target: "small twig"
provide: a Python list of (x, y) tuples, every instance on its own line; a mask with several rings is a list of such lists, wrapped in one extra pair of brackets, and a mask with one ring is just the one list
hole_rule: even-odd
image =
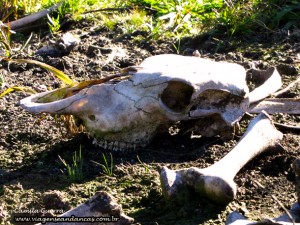
[[(291, 131), (293, 133), (300, 133), (300, 126), (296, 126), (290, 125), (279, 123), (273, 121), (274, 126), (279, 130), (282, 131)], [(244, 116), (244, 117), (248, 119), (252, 119), (254, 116), (251, 114), (247, 112), (246, 112)]]
[(38, 12), (27, 16), (22, 18), (5, 24), (7, 26), (12, 30), (17, 30), (24, 27), (25, 26), (38, 20), (44, 17), (51, 12), (55, 11), (63, 2), (64, 1), (62, 1), (58, 3), (53, 5), (53, 6), (49, 8)]
[(130, 7), (114, 8), (107, 8), (92, 10), (87, 11), (82, 13), (83, 14), (85, 14), (97, 12), (113, 11), (117, 11), (121, 12), (125, 11), (128, 12), (133, 9), (139, 8), (148, 10), (153, 12), (157, 12), (157, 10), (147, 7), (143, 6), (138, 6), (136, 7)]
[[(279, 200), (276, 196), (272, 194), (271, 196), (280, 206), (285, 212), (286, 213), (293, 224), (294, 225), (295, 225), (295, 221), (292, 216), (288, 209), (279, 201)], [(255, 180), (251, 178), (251, 180), (255, 183), (260, 187), (264, 189), (266, 189), (261, 183), (256, 180)]]
[(294, 133), (300, 133), (300, 127), (298, 126), (289, 125), (280, 123), (273, 122), (273, 123), (275, 126), (277, 128), (282, 131), (290, 131)]
[(117, 11), (121, 12), (126, 11), (128, 12), (131, 8), (132, 9), (131, 7), (125, 7), (121, 8), (107, 8), (92, 10), (86, 11), (81, 14), (85, 14), (97, 12), (113, 11)]
[(298, 77), (295, 81), (291, 82), (288, 86), (281, 90), (276, 92), (273, 94), (272, 93), (272, 97), (276, 97), (282, 94), (287, 92), (288, 91), (294, 86), (298, 83), (300, 82), (300, 76), (298, 76)]

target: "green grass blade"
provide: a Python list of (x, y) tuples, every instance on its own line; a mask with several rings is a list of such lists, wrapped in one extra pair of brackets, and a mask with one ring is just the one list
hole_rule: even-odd
[(47, 70), (51, 72), (59, 79), (64, 83), (72, 86), (76, 84), (77, 82), (74, 81), (66, 75), (66, 74), (59, 70), (45, 63), (39, 61), (28, 59), (5, 59), (12, 62), (21, 63), (27, 63), (36, 65), (42, 67), (42, 68)]
[(36, 93), (35, 91), (31, 89), (26, 87), (22, 87), (14, 86), (15, 87), (10, 87), (6, 89), (6, 90), (1, 93), (0, 94), (0, 98), (1, 98), (6, 95), (12, 92), (17, 91), (23, 91), (31, 94), (35, 94)]

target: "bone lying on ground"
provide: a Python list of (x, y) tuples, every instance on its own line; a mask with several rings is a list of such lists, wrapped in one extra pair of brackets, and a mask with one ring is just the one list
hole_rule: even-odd
[(267, 112), (269, 114), (279, 113), (294, 114), (300, 114), (300, 99), (298, 98), (270, 98), (262, 101), (257, 104), (253, 104), (251, 105), (249, 110), (247, 111), (250, 113), (259, 113), (263, 110)]
[(261, 85), (249, 93), (249, 100), (250, 104), (260, 101), (276, 92), (277, 90), (281, 88), (282, 84), (281, 76), (278, 72), (275, 67), (272, 67), (266, 70), (253, 70), (252, 75), (252, 79), (256, 80), (260, 83), (262, 83)]
[[(294, 223), (299, 221), (299, 212), (300, 208), (299, 204), (294, 204), (292, 208), (289, 212), (290, 216), (286, 214), (274, 219), (264, 219), (256, 222), (254, 221), (247, 220), (244, 216), (237, 212), (236, 211), (229, 214), (226, 221), (226, 225), (296, 225), (300, 225), (300, 223)], [(290, 215), (294, 220), (295, 221), (291, 221)]]
[[(56, 218), (58, 222), (48, 222), (45, 224), (50, 225), (88, 225), (92, 224), (99, 225), (126, 225), (131, 224), (134, 222), (133, 218), (127, 216), (123, 213), (120, 205), (116, 203), (115, 199), (111, 196), (105, 192), (97, 192), (91, 199), (75, 208), (70, 210)], [(76, 219), (83, 219), (87, 222), (72, 222)], [(63, 219), (74, 219), (72, 220), (63, 222)], [(94, 222), (89, 221), (88, 218), (94, 219)], [(40, 223), (36, 225), (41, 225)]]
[(116, 150), (126, 150), (147, 145), (157, 133), (162, 131), (162, 127), (167, 127), (171, 124), (180, 121), (196, 120), (205, 118), (207, 122), (203, 133), (199, 132), (202, 136), (211, 136), (217, 131), (231, 127), (242, 117), (249, 107), (248, 90), (246, 83), (246, 72), (244, 68), (237, 64), (222, 62), (217, 62), (207, 59), (176, 55), (165, 54), (147, 58), (137, 67), (128, 71), (126, 78), (117, 81), (85, 86), (70, 96), (65, 94), (65, 89), (63, 88), (30, 96), (20, 101), (20, 106), (32, 113), (44, 113), (72, 115), (82, 121), (87, 132), (95, 138), (95, 143), (105, 148)]
[(171, 199), (175, 197), (179, 197), (185, 193), (190, 188), (194, 189), (197, 194), (204, 196), (218, 203), (226, 204), (233, 200), (236, 194), (236, 185), (233, 180), (235, 176), (242, 167), (253, 158), (271, 146), (275, 145), (277, 141), (281, 139), (283, 135), (273, 125), (268, 115), (264, 112), (263, 112), (253, 120), (252, 120), (246, 132), (236, 146), (223, 158), (218, 162), (213, 165), (203, 169), (193, 167), (174, 171), (164, 167), (161, 172), (161, 182), (164, 196)]

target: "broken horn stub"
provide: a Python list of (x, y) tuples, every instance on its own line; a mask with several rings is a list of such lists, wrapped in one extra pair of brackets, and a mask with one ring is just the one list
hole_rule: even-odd
[[(70, 96), (66, 97), (58, 92), (48, 92), (37, 94), (21, 100), (20, 105), (27, 110), (34, 113), (47, 113), (73, 115), (81, 120), (88, 133), (96, 139), (95, 143), (112, 150), (119, 150), (146, 146), (162, 128), (179, 121), (198, 120), (205, 118), (209, 121), (206, 127), (211, 130), (208, 137), (234, 125), (248, 109), (248, 88), (246, 84), (246, 70), (241, 66), (233, 63), (219, 62), (201, 58), (175, 55), (158, 55), (146, 59), (134, 70), (128, 72), (127, 80), (121, 80), (117, 82), (109, 82), (93, 85), (85, 88)], [(201, 135), (206, 136), (206, 132), (202, 128)]]

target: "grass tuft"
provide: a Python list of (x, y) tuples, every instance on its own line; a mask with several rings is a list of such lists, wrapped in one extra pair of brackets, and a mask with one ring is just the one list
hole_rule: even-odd
[(113, 167), (114, 169), (113, 157), (111, 153), (110, 154), (110, 159), (108, 162), (107, 157), (102, 151), (102, 157), (103, 163), (95, 162), (97, 161), (91, 161), (94, 163), (102, 167), (105, 175), (110, 176), (108, 177), (112, 177), (113, 175)]
[[(75, 151), (72, 158), (72, 163), (71, 165), (66, 162), (62, 157), (58, 155), (59, 158), (61, 162), (62, 162), (66, 169), (68, 178), (70, 181), (71, 182), (81, 182), (83, 179), (83, 161), (81, 149), (81, 145), (78, 153)], [(64, 173), (63, 170), (62, 172)]]

